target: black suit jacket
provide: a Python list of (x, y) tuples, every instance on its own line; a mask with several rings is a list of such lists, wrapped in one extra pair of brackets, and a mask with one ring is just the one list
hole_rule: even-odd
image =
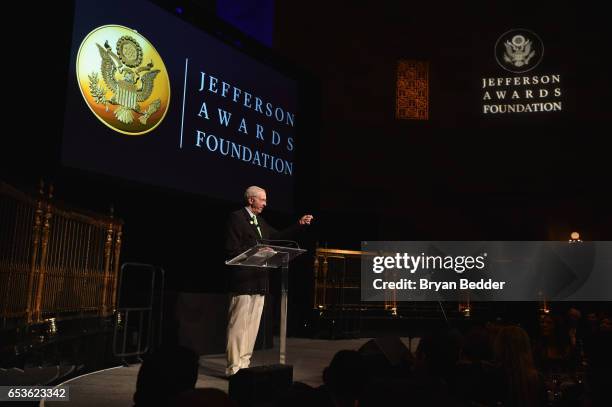
[[(297, 222), (292, 226), (282, 231), (278, 231), (267, 223), (260, 214), (256, 217), (261, 231), (262, 236), (260, 237), (255, 225), (251, 224), (251, 220), (249, 212), (244, 207), (231, 213), (226, 227), (225, 246), (226, 258), (230, 259), (243, 252), (257, 243), (262, 239), (288, 239), (293, 237), (301, 227)], [(259, 268), (253, 267), (227, 266), (227, 270), (229, 283), (229, 291), (236, 294), (264, 294), (268, 292), (268, 272)]]

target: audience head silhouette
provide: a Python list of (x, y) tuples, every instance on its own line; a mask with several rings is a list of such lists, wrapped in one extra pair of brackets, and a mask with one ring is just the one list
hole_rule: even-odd
[(323, 374), (323, 380), (325, 387), (329, 390), (337, 405), (353, 405), (355, 401), (359, 399), (359, 396), (368, 380), (367, 373), (365, 368), (363, 359), (357, 351), (349, 350), (343, 350), (336, 353), (329, 366), (324, 369)]
[(136, 407), (147, 406), (158, 406), (163, 405), (180, 393), (194, 388), (197, 380), (199, 356), (193, 351), (181, 346), (165, 346), (155, 351), (144, 359), (138, 374), (136, 389), (133, 399)]

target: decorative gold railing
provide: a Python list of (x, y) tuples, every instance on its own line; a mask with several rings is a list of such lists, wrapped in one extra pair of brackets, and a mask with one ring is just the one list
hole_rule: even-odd
[(61, 319), (75, 317), (111, 315), (115, 309), (123, 222), (113, 217), (74, 211), (53, 202), (53, 190), (51, 186), (46, 193), (41, 182), (38, 198), (30, 196), (0, 181), (0, 327), (13, 326), (42, 322), (49, 318)]
[[(320, 311), (327, 310), (383, 310), (396, 317), (400, 313), (414, 312), (425, 314), (433, 308), (428, 303), (414, 303), (399, 305), (396, 290), (388, 290), (384, 291), (385, 298), (384, 302), (361, 302), (361, 260), (367, 256), (375, 256), (376, 254), (372, 252), (322, 248), (317, 247), (314, 262), (314, 295), (313, 308)], [(465, 317), (470, 317), (473, 308), (468, 291), (457, 302), (457, 312)], [(441, 304), (434, 302), (433, 309), (438, 314)], [(399, 277), (394, 272), (395, 280)]]
[(365, 309), (383, 308), (392, 312), (397, 312), (397, 296), (395, 291), (391, 290), (385, 293), (385, 303), (371, 303), (365, 304), (361, 302), (361, 260), (363, 256), (373, 256), (373, 253), (358, 251), (322, 248), (317, 248), (314, 260), (314, 302), (313, 307), (320, 310), (329, 309)]

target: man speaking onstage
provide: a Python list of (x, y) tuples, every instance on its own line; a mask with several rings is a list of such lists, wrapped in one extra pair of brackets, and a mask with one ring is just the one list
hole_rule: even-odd
[[(268, 273), (263, 272), (257, 268), (236, 266), (229, 269), (229, 290), (231, 294), (229, 309), (227, 335), (227, 364), (226, 375), (230, 376), (236, 373), (239, 369), (248, 368), (253, 351), (258, 331), (264, 303), (264, 296), (268, 291)], [(310, 225), (313, 215), (303, 215), (296, 224), (282, 231), (278, 231), (272, 227), (260, 216), (267, 203), (265, 190), (256, 186), (250, 186), (245, 192), (246, 207), (231, 213), (227, 226), (225, 248), (227, 258), (232, 258), (243, 252), (262, 240), (271, 239), (286, 239), (296, 233), (302, 225)]]

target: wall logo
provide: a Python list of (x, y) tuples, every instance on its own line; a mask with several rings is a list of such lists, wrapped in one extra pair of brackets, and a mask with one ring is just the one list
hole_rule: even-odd
[(522, 29), (513, 29), (502, 34), (495, 43), (495, 56), (496, 60), (501, 67), (506, 70), (515, 73), (520, 73), (527, 72), (535, 68), (541, 62), (544, 52), (544, 48), (543, 43), (539, 36), (530, 30)]
[(170, 86), (168, 74), (162, 59), (150, 42), (136, 31), (126, 27), (117, 25), (106, 25), (95, 29), (87, 35), (81, 44), (77, 55), (76, 70), (78, 85), (87, 105), (98, 119), (113, 130), (128, 135), (143, 135), (153, 130), (162, 122), (168, 110), (170, 98)]

